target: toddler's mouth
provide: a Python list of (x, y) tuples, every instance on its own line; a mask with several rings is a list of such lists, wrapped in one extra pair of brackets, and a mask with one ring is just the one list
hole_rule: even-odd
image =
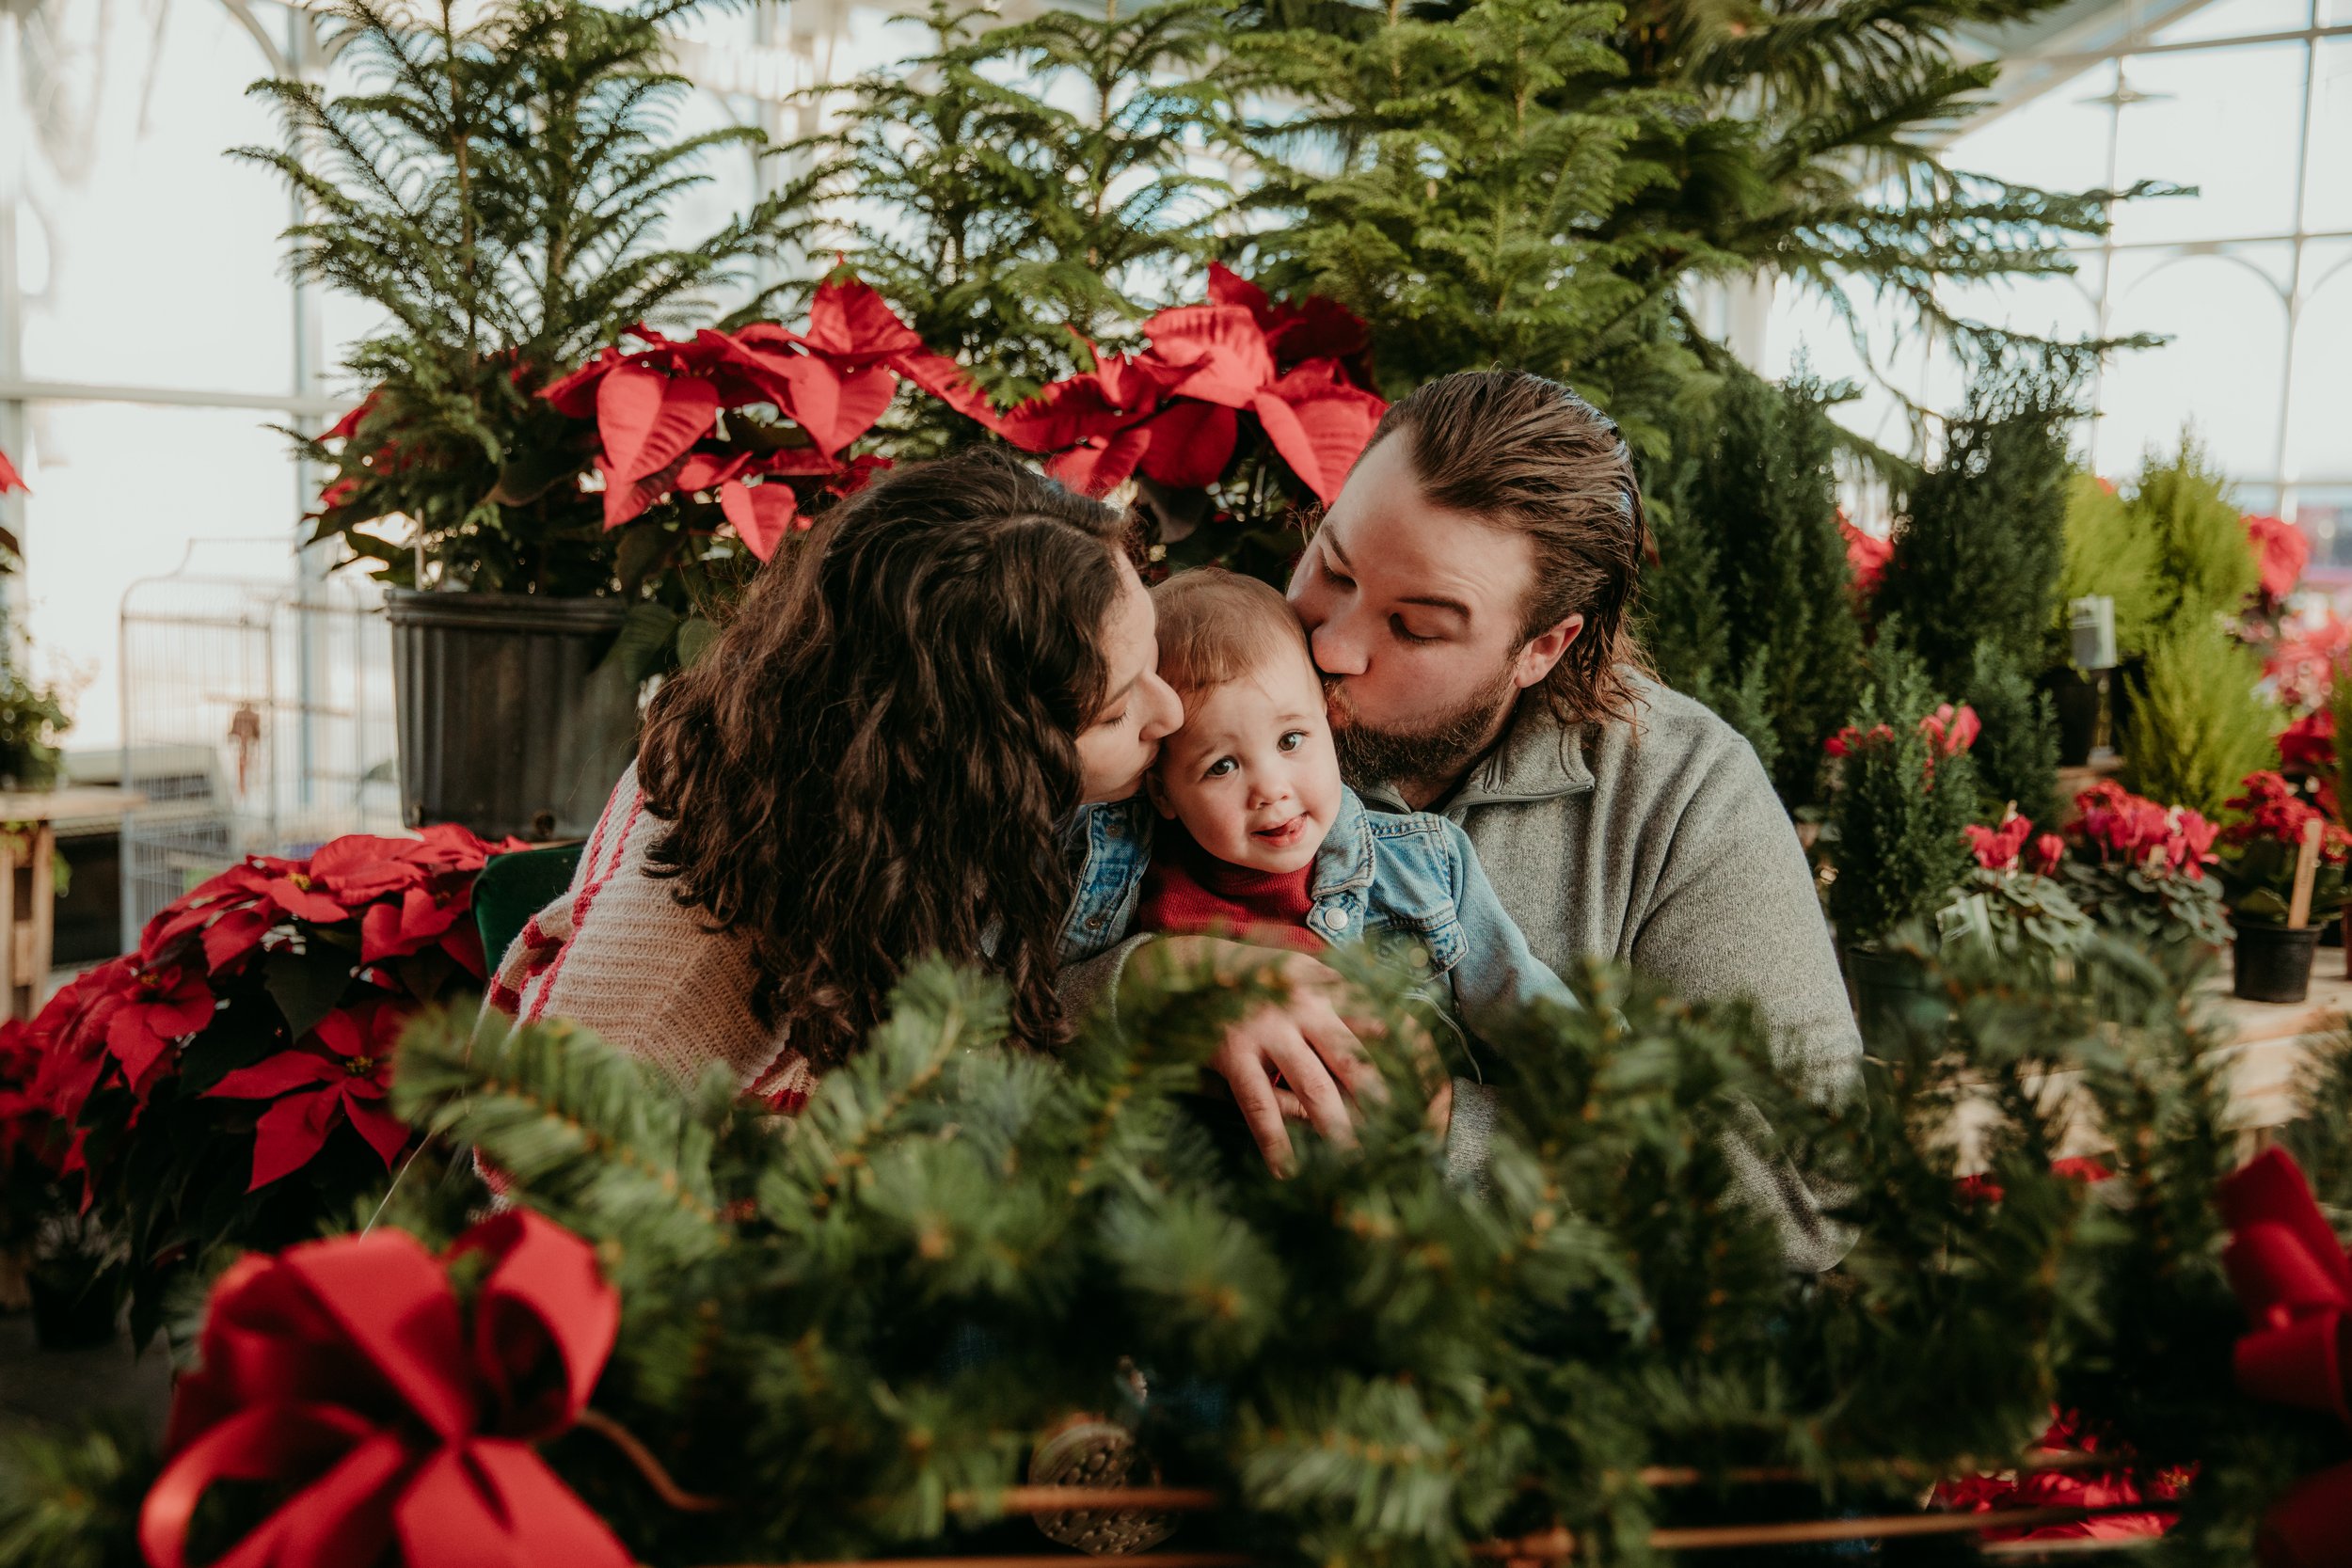
[(1271, 848), (1282, 848), (1290, 847), (1302, 839), (1309, 821), (1303, 813), (1271, 828), (1254, 831), (1251, 835), (1254, 840)]

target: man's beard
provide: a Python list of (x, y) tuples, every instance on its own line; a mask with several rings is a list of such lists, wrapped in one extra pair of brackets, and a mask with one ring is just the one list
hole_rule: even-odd
[(1507, 711), (1518, 691), (1507, 666), (1489, 684), (1452, 708), (1409, 728), (1375, 727), (1358, 718), (1343, 677), (1324, 677), (1330, 726), (1343, 778), (1355, 787), (1395, 783), (1435, 783), (1458, 777), (1487, 745), (1502, 716)]

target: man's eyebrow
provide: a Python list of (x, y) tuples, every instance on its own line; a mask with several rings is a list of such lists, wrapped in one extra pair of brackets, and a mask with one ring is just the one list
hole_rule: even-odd
[(1426, 595), (1406, 595), (1397, 602), (1423, 606), (1451, 612), (1467, 621), (1472, 618), (1470, 610), (1463, 602), (1439, 596)]

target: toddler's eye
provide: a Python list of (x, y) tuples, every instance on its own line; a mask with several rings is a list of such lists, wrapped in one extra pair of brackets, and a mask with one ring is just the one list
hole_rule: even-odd
[(1280, 750), (1286, 752), (1295, 751), (1303, 744), (1308, 733), (1300, 730), (1293, 730), (1282, 735), (1278, 743)]
[(1234, 759), (1229, 756), (1221, 758), (1211, 764), (1204, 772), (1204, 777), (1215, 778), (1226, 776), (1235, 769), (1237, 765)]

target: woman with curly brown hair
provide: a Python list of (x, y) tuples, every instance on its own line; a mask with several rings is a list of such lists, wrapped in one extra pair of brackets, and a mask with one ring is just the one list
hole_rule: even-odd
[(1074, 892), (1060, 832), (1077, 805), (1131, 796), (1182, 710), (1158, 677), (1152, 605), (1123, 550), (1127, 519), (988, 450), (889, 475), (837, 508), (780, 564), (763, 573), (739, 613), (695, 667), (665, 684), (649, 709), (638, 762), (618, 784), (565, 895), (533, 920), (501, 963), (491, 1004), (524, 1018), (564, 1016), (688, 1083), (721, 1061), (746, 1090), (788, 1110), (877, 1023), (904, 964), (927, 953), (988, 967), (1009, 983), (1015, 1034), (1050, 1047), (1065, 1027), (1054, 989), (1057, 938)]

